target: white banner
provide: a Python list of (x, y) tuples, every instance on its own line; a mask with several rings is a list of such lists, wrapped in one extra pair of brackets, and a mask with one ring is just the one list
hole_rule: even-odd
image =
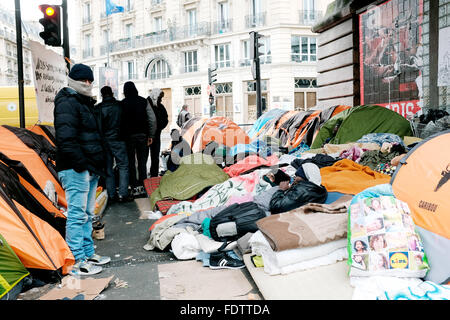
[(32, 60), (34, 80), (36, 91), (36, 99), (39, 116), (39, 121), (42, 123), (53, 123), (54, 99), (59, 90), (67, 85), (67, 68), (63, 57), (52, 50), (46, 49), (46, 47), (40, 43), (35, 41), (30, 41), (29, 43), (32, 55)]
[(439, 29), (439, 45), (438, 66), (438, 86), (450, 86), (450, 27), (448, 27)]

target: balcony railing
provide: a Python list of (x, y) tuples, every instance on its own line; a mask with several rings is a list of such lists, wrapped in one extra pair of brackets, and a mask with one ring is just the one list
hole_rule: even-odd
[(217, 21), (215, 22), (211, 31), (212, 34), (220, 34), (233, 31), (232, 30), (232, 19), (228, 19), (228, 20)]
[(92, 22), (92, 19), (90, 15), (88, 16), (84, 16), (82, 20), (83, 25), (84, 24), (88, 24)]
[(93, 48), (89, 48), (84, 50), (83, 51), (83, 58), (85, 58), (92, 57), (93, 55)]
[(312, 26), (313, 25), (317, 23), (323, 16), (322, 11), (310, 10), (300, 10), (299, 13), (299, 21), (300, 25)]
[(213, 68), (218, 68), (216, 69), (225, 68), (229, 68), (234, 67), (234, 61), (230, 60), (225, 60), (221, 61), (217, 61), (213, 64), (210, 66)]
[(180, 68), (180, 73), (187, 73), (198, 72), (199, 70), (199, 69), (198, 65), (185, 65), (184, 67)]
[(239, 61), (239, 65), (240, 67), (251, 66), (251, 59), (247, 58), (245, 58), (240, 60)]
[(180, 40), (184, 40), (196, 37), (205, 36), (210, 35), (210, 23), (199, 23), (201, 24), (189, 25), (177, 28), (173, 27), (169, 28), (169, 29), (138, 36), (131, 38), (122, 38), (117, 41), (111, 42), (111, 52), (114, 52), (132, 49), (143, 48), (167, 42)]
[(260, 26), (264, 26), (266, 22), (265, 20), (266, 16), (266, 13), (264, 12), (261, 13), (253, 15), (248, 15), (245, 17), (246, 23), (246, 28), (251, 28)]
[(151, 75), (148, 77), (152, 80), (163, 79), (168, 78), (170, 76), (170, 72), (166, 71), (168, 72), (163, 72), (157, 73), (155, 72), (149, 74)]
[(127, 75), (122, 75), (120, 79), (121, 79), (122, 82), (130, 80), (136, 80), (138, 79), (138, 75), (136, 74), (125, 74)]
[(160, 5), (165, 1), (163, 0), (152, 0), (151, 2), (152, 6)]
[[(108, 46), (109, 45), (103, 45), (101, 46), (100, 47), (100, 54), (101, 56), (106, 55), (107, 55), (108, 51), (107, 52)], [(113, 47), (111, 43), (110, 42), (109, 47), (109, 52), (111, 52)]]
[[(260, 64), (271, 64), (272, 62), (272, 60), (271, 55), (263, 55), (261, 56), (260, 57)], [(239, 65), (240, 67), (251, 66), (251, 59), (247, 58), (245, 58), (240, 60), (239, 61)]]

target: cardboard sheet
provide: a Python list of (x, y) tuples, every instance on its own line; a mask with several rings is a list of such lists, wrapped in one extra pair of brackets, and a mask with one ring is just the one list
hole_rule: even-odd
[(353, 295), (353, 289), (350, 285), (350, 280), (347, 274), (348, 271), (347, 260), (341, 261), (331, 265), (323, 266), (307, 270), (295, 272), (284, 275), (270, 275), (264, 272), (262, 267), (257, 268), (253, 264), (249, 253), (244, 256), (244, 261), (254, 281), (265, 300), (351, 300)]
[(251, 294), (253, 287), (240, 269), (230, 270), (232, 269), (221, 269), (213, 270), (208, 267), (204, 267), (201, 261), (190, 260), (158, 265), (160, 288), (160, 295), (162, 300), (241, 300), (254, 299), (255, 296)]

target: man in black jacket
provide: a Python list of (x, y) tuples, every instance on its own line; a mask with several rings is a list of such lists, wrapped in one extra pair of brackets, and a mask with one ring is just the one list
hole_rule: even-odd
[(323, 203), (326, 201), (328, 193), (325, 187), (321, 185), (320, 169), (314, 163), (305, 163), (297, 169), (293, 183), (289, 186), (289, 181), (282, 181), (279, 185), (279, 190), (272, 197), (270, 203), (270, 210), (272, 214), (286, 212), (297, 208), (308, 203)]
[[(133, 200), (128, 191), (129, 177), (128, 156), (125, 142), (121, 133), (122, 106), (114, 97), (111, 87), (105, 85), (101, 90), (102, 102), (95, 106), (101, 117), (102, 130), (106, 148), (106, 188), (111, 201), (125, 202)], [(115, 160), (119, 173), (119, 185), (118, 196), (116, 193), (116, 185), (115, 176), (113, 168), (114, 160)]]
[(163, 129), (167, 126), (168, 122), (168, 115), (166, 109), (162, 103), (162, 99), (164, 96), (164, 92), (158, 88), (154, 88), (150, 95), (147, 99), (149, 102), (155, 114), (157, 123), (157, 127), (151, 148), (150, 147), (151, 159), (150, 176), (155, 177), (159, 176), (159, 161), (161, 145), (161, 133)]
[[(134, 197), (140, 197), (145, 196), (144, 181), (147, 177), (147, 164), (149, 153), (149, 146), (156, 140), (155, 132), (157, 128), (155, 114), (148, 104), (147, 100), (139, 95), (134, 83), (129, 81), (124, 84), (124, 93), (125, 97), (122, 101), (123, 113), (123, 126), (122, 128), (127, 147), (129, 166), (129, 181), (132, 188)], [(136, 158), (138, 166), (138, 179), (136, 176)]]
[(92, 83), (94, 79), (91, 68), (82, 64), (75, 64), (70, 71), (68, 79), (68, 86), (61, 89), (55, 97), (54, 120), (56, 143), (56, 168), (58, 176), (65, 191), (68, 205), (67, 210), (66, 235), (66, 241), (74, 256), (76, 262), (71, 271), (75, 275), (92, 275), (102, 271), (101, 265), (109, 262), (111, 258), (95, 255), (94, 243), (92, 237), (92, 221), (94, 214), (97, 187), (100, 175), (104, 176), (105, 160), (99, 123), (94, 113), (94, 101), (92, 97)]

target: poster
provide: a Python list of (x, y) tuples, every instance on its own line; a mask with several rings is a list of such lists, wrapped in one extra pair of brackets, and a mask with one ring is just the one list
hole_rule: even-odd
[(67, 85), (67, 67), (63, 57), (59, 54), (52, 50), (48, 49), (40, 43), (35, 41), (30, 41), (29, 43), (32, 55), (32, 61), (35, 87), (36, 91), (36, 101), (38, 109), (39, 118), (38, 118), (41, 123), (53, 123), (54, 99), (59, 90)]
[(441, 28), (439, 31), (439, 45), (438, 66), (438, 86), (450, 86), (450, 26), (445, 28)]
[(107, 67), (100, 67), (99, 70), (99, 89), (100, 89), (105, 86), (110, 86), (112, 89), (115, 98), (118, 99), (119, 95), (119, 90), (118, 73), (118, 69), (111, 68)]
[(360, 47), (360, 86), (361, 104), (376, 104), (384, 106), (399, 113), (405, 117), (410, 117), (421, 110), (422, 100), (422, 70), (423, 62), (422, 57), (423, 49), (421, 44), (423, 11), (423, 0), (390, 0), (377, 6), (371, 6), (364, 12), (359, 15)]

